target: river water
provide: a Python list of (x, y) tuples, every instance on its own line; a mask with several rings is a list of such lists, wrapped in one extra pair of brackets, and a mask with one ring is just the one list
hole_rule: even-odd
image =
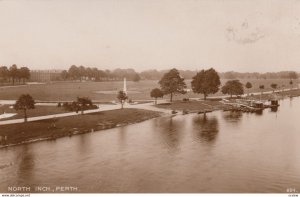
[(267, 109), (261, 114), (253, 114), (217, 111), (206, 115), (190, 114), (171, 117), (162, 117), (146, 121), (141, 123), (113, 129), (58, 139), (54, 141), (46, 141), (0, 149), (0, 192), (6, 192), (9, 186), (68, 186), (77, 187), (82, 192), (285, 192), (289, 187), (300, 191), (300, 130), (298, 125), (300, 108), (300, 98), (281, 100), (277, 113)]

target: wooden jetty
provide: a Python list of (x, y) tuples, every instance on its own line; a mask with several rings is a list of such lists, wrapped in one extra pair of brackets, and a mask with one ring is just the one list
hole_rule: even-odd
[(255, 100), (249, 100), (237, 99), (233, 101), (224, 100), (222, 103), (229, 106), (222, 111), (234, 111), (249, 112), (253, 113), (254, 112), (262, 112), (266, 107), (263, 102)]

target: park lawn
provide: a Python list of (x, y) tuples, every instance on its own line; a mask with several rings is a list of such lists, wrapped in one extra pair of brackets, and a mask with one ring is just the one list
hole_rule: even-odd
[[(104, 82), (56, 82), (44, 84), (34, 84), (21, 87), (6, 88), (4, 87), (0, 88), (0, 100), (15, 100), (22, 94), (30, 94), (35, 100), (40, 101), (72, 101), (79, 97), (88, 97), (95, 101), (117, 101), (117, 92), (123, 89), (123, 81), (106, 81)], [(157, 81), (144, 81), (136, 82), (128, 81), (127, 83), (128, 91), (133, 91), (133, 93), (129, 92), (129, 97), (136, 100), (143, 99), (150, 99), (150, 90), (153, 88), (158, 87)], [(97, 91), (107, 91), (112, 93), (97, 93)]]
[[(157, 112), (139, 109), (120, 109), (118, 110), (114, 110), (94, 113), (74, 116), (43, 120), (24, 123), (20, 123), (7, 125), (0, 125), (0, 136), (7, 136), (7, 140), (5, 145), (17, 144), (21, 143), (44, 139), (55, 139), (60, 137), (69, 136), (76, 134), (80, 134), (89, 132), (94, 131), (117, 127), (117, 126), (126, 125), (143, 121), (160, 116), (161, 113)], [(3, 141), (1, 145), (4, 145)]]
[[(33, 117), (47, 115), (63, 113), (69, 112), (65, 110), (64, 109), (63, 107), (51, 106), (35, 106), (35, 109), (33, 109), (27, 110), (27, 113), (28, 117)], [(10, 108), (11, 105), (2, 105), (4, 106), (0, 106), (0, 114), (4, 113), (18, 113), (14, 116), (9, 118), (1, 119), (0, 120), (1, 121), (7, 120), (14, 119), (24, 118), (24, 114), (23, 111), (17, 111), (13, 109)]]
[[(0, 87), (0, 100), (15, 100), (22, 94), (30, 94), (36, 101), (72, 101), (78, 97), (86, 96), (90, 98), (94, 101), (113, 101), (117, 100), (116, 96), (118, 91), (123, 89), (123, 81), (106, 81), (104, 82), (55, 82), (44, 84), (33, 84), (25, 86), (20, 86), (5, 88), (7, 87)], [(136, 100), (145, 100), (154, 99), (150, 97), (150, 93), (153, 88), (159, 88), (158, 80), (143, 80), (139, 82), (128, 81), (127, 86), (129, 99)], [(279, 87), (285, 86), (285, 88), (290, 88), (289, 79), (243, 79), (240, 81), (244, 84), (248, 81), (252, 83), (253, 87), (249, 90), (245, 89), (245, 93), (252, 92), (260, 92), (259, 85), (265, 85), (264, 91), (270, 91), (273, 89), (269, 86), (273, 83), (277, 83)], [(173, 98), (176, 100), (181, 100), (184, 98), (203, 98), (203, 94), (196, 94), (191, 91), (183, 95), (177, 95)], [(185, 80), (188, 89), (191, 89), (191, 80)], [(218, 96), (223, 95), (220, 91), (218, 93), (208, 95), (211, 96)], [(221, 79), (221, 86), (225, 84), (227, 80)], [(97, 91), (107, 91), (112, 93), (97, 93)], [(294, 80), (294, 88), (298, 82), (298, 81)], [(170, 95), (166, 95), (163, 99), (168, 99)]]
[(175, 102), (164, 104), (159, 104), (155, 107), (169, 109), (174, 110), (185, 111), (194, 112), (206, 110), (216, 110), (221, 109), (223, 108), (223, 104), (218, 101), (173, 101)]

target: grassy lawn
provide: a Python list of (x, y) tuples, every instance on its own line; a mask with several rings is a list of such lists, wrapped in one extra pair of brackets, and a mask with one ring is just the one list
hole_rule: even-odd
[[(65, 111), (63, 107), (49, 106), (35, 106), (35, 109), (29, 110), (27, 112), (28, 117), (32, 117), (46, 115), (64, 113), (68, 112), (66, 111)], [(0, 114), (5, 113), (3, 112), (10, 113), (16, 113), (18, 114), (14, 116), (9, 118), (4, 119), (0, 119), (0, 121), (11, 119), (16, 119), (25, 117), (24, 116), (23, 111), (17, 111), (13, 109), (10, 108), (10, 105), (2, 105), (4, 106), (0, 106)]]
[[(96, 101), (110, 101), (117, 100), (116, 95), (118, 90), (122, 90), (123, 86), (123, 81), (113, 81), (111, 82), (56, 82), (45, 84), (36, 84), (24, 86), (18, 86), (10, 88), (0, 87), (0, 100), (3, 99), (3, 100), (16, 99), (22, 94), (28, 93), (28, 94), (32, 95), (34, 99), (38, 100), (47, 101), (71, 101), (75, 99), (79, 96), (87, 96)], [(126, 83), (129, 93), (129, 98), (134, 100), (151, 99), (150, 95), (150, 91), (154, 88), (159, 87), (158, 81), (146, 81), (134, 82), (130, 81)], [(241, 80), (242, 83), (251, 82), (254, 87), (249, 90), (245, 90), (247, 94), (247, 92), (260, 92), (259, 85), (265, 85), (264, 91), (272, 90), (270, 86), (271, 83), (277, 83), (280, 88), (284, 84), (286, 88), (290, 87), (288, 79), (248, 79), (246, 80)], [(203, 95), (194, 94), (193, 92), (189, 92), (184, 95), (179, 95), (175, 96), (175, 99), (190, 98), (203, 98)], [(191, 80), (186, 80), (186, 83), (189, 89)], [(210, 96), (218, 96), (223, 94), (220, 92)], [(223, 84), (228, 80), (221, 80), (221, 83)], [(164, 98), (168, 99), (170, 96), (165, 96)], [(296, 81), (294, 81), (294, 88), (296, 85)], [(98, 91), (102, 91), (104, 92), (96, 93)]]
[(79, 134), (89, 132), (92, 130), (96, 131), (104, 129), (111, 128), (121, 125), (127, 125), (127, 124), (139, 122), (159, 116), (160, 112), (156, 112), (138, 109), (124, 109), (122, 110), (114, 110), (89, 114), (67, 117), (52, 119), (22, 123), (7, 125), (0, 125), (0, 136), (7, 136), (7, 140), (6, 144), (15, 144), (20, 143), (26, 141), (38, 139), (46, 139), (50, 138), (52, 139), (65, 136), (69, 136), (75, 134)]

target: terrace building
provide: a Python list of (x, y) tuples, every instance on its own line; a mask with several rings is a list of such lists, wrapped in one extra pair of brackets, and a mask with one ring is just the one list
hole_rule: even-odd
[(28, 81), (35, 82), (44, 82), (55, 81), (60, 80), (60, 77), (62, 70), (31, 70), (30, 73), (30, 80)]

